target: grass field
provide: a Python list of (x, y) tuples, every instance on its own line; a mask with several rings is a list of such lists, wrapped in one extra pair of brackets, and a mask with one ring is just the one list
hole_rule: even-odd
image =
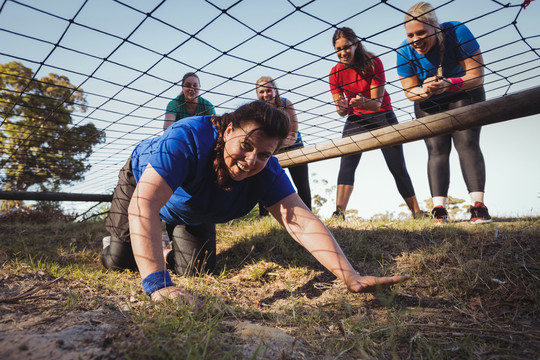
[(436, 227), (428, 220), (370, 221), (351, 220), (326, 222), (352, 263), (361, 274), (381, 275), (410, 274), (412, 280), (378, 294), (352, 294), (270, 218), (259, 220), (241, 220), (218, 226), (218, 270), (212, 275), (188, 278), (173, 275), (173, 281), (194, 293), (205, 305), (196, 312), (183, 303), (171, 302), (155, 305), (142, 293), (138, 273), (105, 271), (99, 261), (102, 237), (106, 235), (102, 221), (75, 223), (30, 216), (23, 220), (0, 218), (0, 359), (349, 359), (538, 359), (540, 352), (540, 217), (494, 219), (494, 223), (480, 226), (460, 221)]

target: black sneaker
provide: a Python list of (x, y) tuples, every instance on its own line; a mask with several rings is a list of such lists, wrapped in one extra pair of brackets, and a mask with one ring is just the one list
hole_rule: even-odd
[(338, 210), (337, 210), (332, 213), (332, 218), (336, 219), (345, 220), (345, 216), (344, 213)]
[(471, 218), (470, 221), (472, 224), (476, 224), (489, 223), (492, 221), (487, 208), (483, 202), (476, 201), (474, 205), (470, 207)]
[(431, 213), (435, 223), (440, 224), (447, 222), (448, 214), (446, 209), (442, 206), (437, 206), (432, 209)]

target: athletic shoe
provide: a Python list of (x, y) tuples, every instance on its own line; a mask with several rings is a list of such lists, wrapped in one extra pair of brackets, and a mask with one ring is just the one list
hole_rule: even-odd
[(419, 219), (423, 219), (430, 218), (432, 217), (430, 213), (426, 211), (421, 210), (418, 212), (413, 214), (413, 218), (418, 220)]
[(442, 206), (437, 206), (432, 209), (431, 214), (436, 224), (442, 224), (446, 222), (447, 222), (448, 214), (446, 209)]
[(338, 210), (337, 210), (332, 213), (332, 218), (336, 219), (345, 220), (345, 216), (344, 213)]
[(487, 208), (483, 202), (476, 201), (474, 205), (470, 207), (471, 218), (470, 221), (472, 224), (476, 224), (489, 223), (492, 221)]
[(104, 250), (106, 247), (110, 246), (111, 240), (111, 236), (107, 236), (102, 239), (103, 247)]

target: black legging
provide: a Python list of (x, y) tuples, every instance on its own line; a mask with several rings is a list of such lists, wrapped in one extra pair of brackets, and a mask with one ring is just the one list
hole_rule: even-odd
[[(172, 244), (172, 250), (167, 257), (167, 268), (181, 275), (197, 275), (213, 271), (216, 263), (216, 232), (214, 224), (189, 225), (174, 225), (166, 224), (167, 232)], [(101, 256), (102, 264), (108, 269), (120, 270), (127, 269), (134, 271), (138, 270), (131, 245), (131, 242), (125, 242), (113, 235), (109, 246), (103, 249)]]
[(214, 271), (216, 263), (216, 229), (215, 224), (187, 225), (175, 225), (167, 224), (166, 227), (169, 238), (171, 239), (173, 251), (167, 256), (167, 264), (175, 273), (183, 275), (197, 275)]
[[(406, 167), (402, 144), (396, 146), (386, 147), (381, 149), (388, 168), (393, 176), (400, 194), (404, 199), (415, 195), (414, 189)], [(377, 129), (386, 126), (399, 123), (393, 111), (384, 111), (379, 113), (360, 115), (352, 115), (347, 118), (343, 131), (343, 137), (349, 136), (363, 132)], [(354, 185), (355, 177), (355, 172), (363, 153), (353, 155), (344, 156), (341, 159), (340, 167), (337, 184), (339, 185)]]
[[(179, 274), (190, 275), (213, 271), (216, 263), (216, 237), (215, 224), (187, 225), (173, 225), (167, 224), (166, 226), (173, 250), (167, 258), (167, 267)], [(101, 256), (102, 264), (108, 269), (128, 269), (138, 271), (131, 245), (129, 234), (128, 207), (136, 185), (131, 166), (131, 159), (129, 159), (119, 173), (119, 180), (114, 192), (109, 215), (106, 221), (106, 228), (111, 234), (111, 244), (103, 249)]]
[[(309, 172), (307, 164), (303, 164), (292, 167), (289, 167), (288, 169), (298, 194), (307, 207), (311, 210), (312, 209), (311, 198), (311, 193), (309, 179)], [(267, 209), (259, 202), (259, 216), (264, 216), (268, 215)], [(283, 152), (292, 150), (303, 146), (301, 145), (299, 146), (293, 146), (283, 149), (278, 152)]]
[[(447, 197), (450, 180), (450, 172), (449, 159), (452, 146), (452, 139), (458, 154), (461, 168), (468, 192), (484, 192), (485, 184), (485, 164), (479, 143), (481, 127), (458, 131), (451, 134), (424, 139), (428, 150), (428, 178), (432, 197), (438, 196)], [(438, 101), (429, 101), (415, 103), (415, 116), (419, 118), (449, 110), (458, 108), (485, 100), (484, 88), (482, 87), (470, 91), (457, 93)]]

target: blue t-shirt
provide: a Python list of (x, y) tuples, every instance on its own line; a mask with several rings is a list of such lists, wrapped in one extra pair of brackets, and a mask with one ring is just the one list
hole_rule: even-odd
[(215, 173), (213, 169), (213, 149), (217, 136), (217, 132), (212, 123), (211, 116), (194, 116), (175, 123), (168, 128), (161, 136), (143, 141), (135, 149), (132, 154), (132, 169), (137, 183), (148, 163), (151, 165), (173, 190), (173, 194), (160, 213), (161, 219), (170, 224), (184, 224), (195, 225), (203, 223), (223, 223), (247, 214), (260, 200), (265, 206), (270, 206), (294, 192), (291, 182), (275, 157), (271, 157), (263, 170), (255, 175), (233, 184), (231, 191), (225, 191), (217, 186)]
[[(453, 21), (441, 24), (441, 29), (444, 34), (444, 44), (445, 48), (442, 66), (443, 70), (443, 75), (445, 78), (460, 77), (465, 74), (463, 69), (458, 62), (474, 55), (480, 47), (470, 30), (465, 25), (458, 22)], [(397, 50), (397, 70), (399, 76), (404, 77), (417, 76), (420, 86), (427, 77), (437, 76), (437, 70), (440, 64), (440, 47), (438, 41), (427, 54), (423, 55), (418, 54), (406, 39)]]

